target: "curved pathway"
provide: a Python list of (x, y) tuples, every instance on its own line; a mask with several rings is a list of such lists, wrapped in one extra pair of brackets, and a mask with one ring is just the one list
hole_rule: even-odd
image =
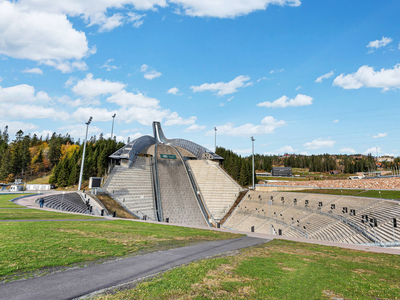
[(137, 280), (189, 263), (193, 261), (236, 250), (261, 244), (269, 241), (268, 239), (264, 239), (249, 237), (242, 237), (235, 239), (210, 242), (159, 252), (133, 257), (123, 259), (83, 268), (79, 268), (35, 278), (7, 283), (0, 284), (0, 298), (12, 300), (35, 299), (71, 299), (83, 296), (101, 290)]

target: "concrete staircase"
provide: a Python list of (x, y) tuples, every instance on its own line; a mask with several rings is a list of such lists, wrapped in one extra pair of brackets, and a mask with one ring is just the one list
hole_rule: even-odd
[(219, 167), (217, 163), (205, 160), (189, 160), (188, 163), (193, 173), (205, 202), (210, 212), (216, 220), (221, 219), (227, 213), (238, 197), (242, 188)]
[(128, 209), (135, 214), (144, 215), (153, 220), (157, 220), (154, 200), (152, 179), (151, 162), (151, 158), (145, 157), (137, 157), (132, 167), (128, 168), (119, 166), (115, 166), (106, 183), (103, 187), (113, 198)]
[[(179, 155), (173, 147), (159, 143), (157, 146), (157, 165), (162, 209), (164, 221), (168, 217), (170, 223), (178, 223), (188, 225), (204, 226), (208, 227), (199, 205), (184, 164)], [(162, 159), (159, 154), (175, 155), (177, 159)]]

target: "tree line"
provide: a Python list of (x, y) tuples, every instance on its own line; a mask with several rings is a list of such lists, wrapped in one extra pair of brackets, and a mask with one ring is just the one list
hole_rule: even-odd
[[(64, 135), (53, 133), (50, 137), (48, 134), (45, 138), (27, 134), (26, 136), (22, 130), (17, 132), (14, 140), (10, 141), (7, 125), (4, 130), (0, 132), (0, 181), (12, 182), (16, 179), (21, 179), (32, 178), (52, 173), (48, 183), (62, 187), (77, 184), (79, 179), (79, 175), (83, 151), (83, 142), (81, 145), (79, 140), (75, 143), (69, 134)], [(115, 141), (115, 139), (104, 139), (101, 133), (98, 138), (95, 136), (91, 137), (86, 146), (84, 170), (83, 171), (83, 180), (87, 180), (90, 177), (103, 176), (108, 165), (110, 155), (125, 145), (124, 143)]]

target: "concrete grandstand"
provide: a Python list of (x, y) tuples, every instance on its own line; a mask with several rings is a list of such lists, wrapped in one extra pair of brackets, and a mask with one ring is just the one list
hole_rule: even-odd
[(109, 174), (103, 185), (103, 190), (133, 214), (140, 218), (188, 225), (203, 226), (217, 226), (237, 200), (243, 190), (218, 164), (223, 158), (208, 149), (190, 141), (182, 139), (166, 139), (159, 122), (153, 122), (153, 136), (143, 136), (131, 142), (110, 156), (113, 160), (113, 165), (110, 169)]

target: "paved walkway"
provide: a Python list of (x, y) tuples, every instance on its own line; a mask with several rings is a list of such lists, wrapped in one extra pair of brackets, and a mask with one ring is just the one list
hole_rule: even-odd
[(240, 237), (242, 238), (220, 241), (210, 242), (159, 252), (133, 257), (123, 259), (83, 268), (79, 268), (40, 277), (8, 283), (0, 284), (0, 298), (12, 300), (37, 299), (70, 299), (86, 295), (101, 290), (137, 280), (197, 260), (220, 254), (227, 252), (258, 245), (269, 241), (269, 240), (250, 237)]

